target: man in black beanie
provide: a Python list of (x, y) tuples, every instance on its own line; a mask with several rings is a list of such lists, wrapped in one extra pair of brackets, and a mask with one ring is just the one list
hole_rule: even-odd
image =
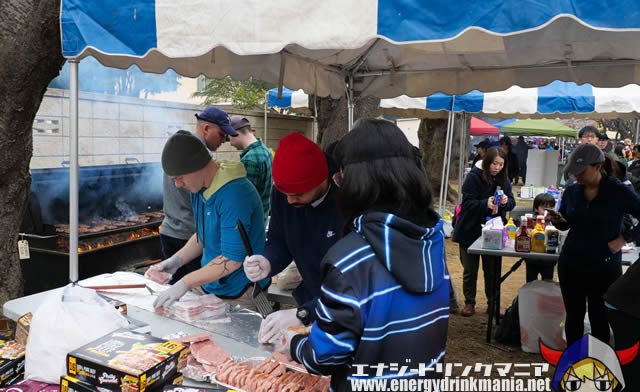
[[(231, 304), (255, 309), (247, 288), (252, 284), (247, 278), (241, 265), (247, 255), (240, 236), (235, 227), (238, 220), (242, 221), (254, 251), (262, 252), (265, 238), (262, 205), (256, 189), (246, 178), (246, 172), (241, 162), (223, 161), (213, 162), (205, 145), (192, 133), (181, 130), (169, 138), (163, 150), (161, 159), (163, 170), (175, 183), (178, 188), (184, 187), (191, 192), (191, 201), (196, 228), (196, 232), (183, 247), (172, 256), (152, 268), (172, 274), (186, 261), (191, 260), (201, 255), (201, 268), (188, 274), (159, 295), (154, 304), (154, 308), (167, 307), (179, 299), (191, 288), (201, 287), (205, 293), (214, 294), (223, 299), (229, 299)], [(268, 286), (269, 278), (258, 282), (264, 287)]]

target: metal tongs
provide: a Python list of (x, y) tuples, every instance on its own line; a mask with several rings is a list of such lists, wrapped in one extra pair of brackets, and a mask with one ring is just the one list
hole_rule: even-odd
[[(268, 315), (274, 311), (264, 291), (258, 282), (254, 282), (253, 286), (252, 299), (257, 309), (264, 319)], [(245, 229), (241, 221), (238, 218), (236, 227), (239, 232), (247, 254), (249, 256), (253, 255), (252, 247)]]

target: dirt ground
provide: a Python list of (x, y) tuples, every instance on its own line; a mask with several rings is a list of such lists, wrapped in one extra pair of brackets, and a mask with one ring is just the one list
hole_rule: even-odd
[[(512, 363), (538, 363), (545, 362), (540, 354), (532, 354), (523, 352), (519, 346), (508, 346), (492, 341), (491, 345), (486, 343), (486, 333), (488, 316), (486, 312), (487, 308), (487, 301), (484, 291), (484, 279), (482, 268), (479, 268), (476, 299), (476, 313), (470, 317), (463, 317), (457, 312), (450, 314), (448, 336), (445, 362), (450, 363), (460, 363), (468, 365), (511, 362)], [(462, 292), (462, 280), (463, 268), (459, 258), (458, 244), (448, 238), (446, 242), (447, 264), (451, 277), (458, 294), (460, 309), (464, 306), (464, 298)], [(526, 283), (524, 264), (519, 269), (510, 275), (501, 285), (501, 310), (506, 310), (517, 295), (518, 289)], [(518, 259), (514, 258), (502, 258), (502, 276), (515, 264)], [(531, 202), (517, 201), (519, 205), (533, 206)], [(446, 210), (451, 211), (455, 210), (455, 205), (448, 203)], [(453, 374), (460, 374), (461, 368), (454, 367)], [(547, 376), (551, 377), (553, 373), (553, 367), (550, 367)], [(514, 196), (520, 187), (513, 188)], [(453, 182), (453, 188), (457, 190), (457, 182)], [(557, 273), (553, 278), (557, 280)], [(437, 200), (433, 203), (437, 206)]]

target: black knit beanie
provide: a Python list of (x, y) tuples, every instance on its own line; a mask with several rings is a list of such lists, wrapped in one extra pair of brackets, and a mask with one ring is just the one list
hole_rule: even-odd
[(179, 176), (195, 172), (205, 167), (212, 159), (205, 145), (194, 135), (190, 132), (184, 130), (180, 130), (170, 137), (167, 141), (163, 149), (161, 160), (164, 172), (169, 176)]

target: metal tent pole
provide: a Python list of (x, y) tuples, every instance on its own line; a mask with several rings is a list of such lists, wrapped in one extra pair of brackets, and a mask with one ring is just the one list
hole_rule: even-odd
[(446, 210), (446, 205), (448, 193), (448, 187), (450, 167), (452, 152), (452, 147), (454, 135), (455, 117), (455, 112), (453, 112), (455, 97), (454, 95), (452, 98), (452, 108), (451, 113), (452, 111), (451, 122), (451, 129), (450, 133), (451, 135), (449, 139), (449, 155), (447, 159), (448, 163), (446, 171), (444, 192), (443, 205), (443, 209)]
[(464, 172), (466, 159), (466, 143), (468, 140), (466, 133), (466, 126), (465, 128), (466, 120), (466, 113), (462, 111), (463, 115), (460, 136), (460, 154), (459, 158), (458, 179), (458, 186), (459, 184), (458, 193), (458, 204), (462, 204), (462, 195), (461, 188), (462, 190)]
[(449, 140), (451, 137), (450, 133), (452, 118), (452, 111), (449, 112), (446, 135), (445, 142), (445, 148), (443, 160), (443, 164), (441, 182), (439, 197), (438, 212), (442, 217), (443, 211), (443, 206), (444, 188), (445, 184), (444, 183), (448, 159)]
[(636, 126), (635, 139), (635, 143), (633, 144), (638, 144), (640, 140), (640, 134), (640, 119), (636, 119)]
[(349, 75), (348, 84), (347, 94), (348, 116), (348, 132), (352, 129), (354, 121), (354, 113), (353, 90), (353, 77)]
[(78, 231), (79, 199), (78, 185), (79, 179), (78, 150), (78, 113), (79, 89), (78, 82), (79, 60), (69, 60), (70, 66), (70, 111), (69, 115), (70, 121), (70, 141), (69, 158), (70, 162), (69, 169), (69, 225), (70, 229), (69, 260), (69, 276), (70, 282), (77, 282), (79, 278), (78, 269)]
[(265, 94), (264, 113), (264, 144), (268, 149), (267, 129), (267, 119), (268, 99), (268, 90)]

